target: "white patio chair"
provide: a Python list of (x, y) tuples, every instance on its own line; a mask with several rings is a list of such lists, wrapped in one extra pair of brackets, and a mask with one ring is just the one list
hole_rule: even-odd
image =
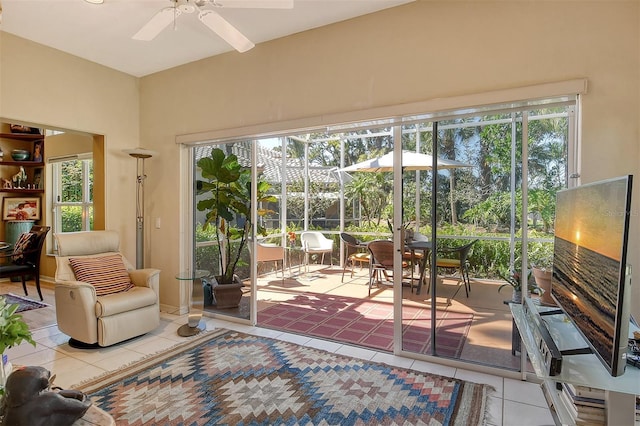
[(324, 257), (326, 253), (330, 253), (330, 264), (333, 266), (332, 254), (334, 241), (325, 237), (321, 232), (315, 231), (306, 231), (301, 233), (301, 239), (303, 252), (305, 253), (305, 267), (308, 268), (309, 262), (309, 255), (316, 254), (322, 254), (321, 260), (321, 264), (324, 264)]

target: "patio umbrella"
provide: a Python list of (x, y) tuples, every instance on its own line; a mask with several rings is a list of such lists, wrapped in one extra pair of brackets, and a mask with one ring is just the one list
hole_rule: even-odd
[[(339, 170), (341, 172), (354, 172), (358, 171), (371, 172), (388, 172), (393, 171), (393, 151), (380, 157), (367, 160), (346, 167)], [(404, 170), (430, 170), (432, 167), (432, 155), (417, 153), (409, 151), (402, 151), (402, 165)], [(453, 160), (443, 159), (437, 159), (437, 165), (438, 169), (450, 169), (457, 168), (472, 167), (472, 165)]]

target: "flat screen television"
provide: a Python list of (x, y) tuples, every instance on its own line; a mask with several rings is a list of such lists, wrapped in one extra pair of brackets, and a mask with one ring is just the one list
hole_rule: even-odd
[(631, 206), (632, 176), (628, 175), (560, 191), (557, 195), (554, 240), (554, 253), (552, 287), (552, 295), (563, 311), (572, 321), (588, 343), (592, 350), (612, 376), (619, 376), (625, 372), (630, 315), (630, 268), (627, 264), (627, 248)]

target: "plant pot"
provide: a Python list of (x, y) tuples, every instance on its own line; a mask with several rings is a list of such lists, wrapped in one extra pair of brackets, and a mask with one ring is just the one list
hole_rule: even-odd
[(551, 277), (552, 279), (552, 271), (545, 270), (536, 268), (533, 268), (533, 273), (536, 285), (544, 290), (540, 298), (541, 303), (551, 305), (555, 305), (555, 302), (551, 296), (552, 288)]
[(243, 296), (242, 287), (245, 285), (239, 280), (237, 276), (234, 276), (234, 282), (229, 284), (219, 284), (218, 281), (219, 277), (214, 277), (211, 284), (213, 288), (214, 300), (214, 306), (219, 309), (234, 308), (238, 307)]

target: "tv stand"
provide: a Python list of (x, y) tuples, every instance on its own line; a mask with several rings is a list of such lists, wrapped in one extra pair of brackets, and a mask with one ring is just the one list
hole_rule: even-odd
[(523, 349), (522, 355), (527, 354), (537, 377), (541, 379), (544, 392), (550, 406), (554, 410), (560, 424), (576, 424), (564, 402), (558, 389), (558, 384), (564, 382), (576, 385), (587, 386), (605, 390), (607, 425), (635, 424), (635, 397), (640, 394), (640, 369), (629, 365), (622, 376), (612, 377), (592, 352), (583, 349), (588, 346), (573, 324), (557, 309), (529, 304), (529, 307), (536, 306), (548, 327), (548, 331), (561, 355), (561, 367), (555, 375), (549, 374), (549, 367), (545, 360), (545, 354), (541, 352), (535, 324), (533, 324), (521, 304), (510, 304), (512, 315), (521, 336)]
[(561, 354), (564, 356), (577, 355), (590, 354), (594, 352), (588, 347), (584, 347), (586, 348), (580, 348), (564, 350), (561, 350)]

